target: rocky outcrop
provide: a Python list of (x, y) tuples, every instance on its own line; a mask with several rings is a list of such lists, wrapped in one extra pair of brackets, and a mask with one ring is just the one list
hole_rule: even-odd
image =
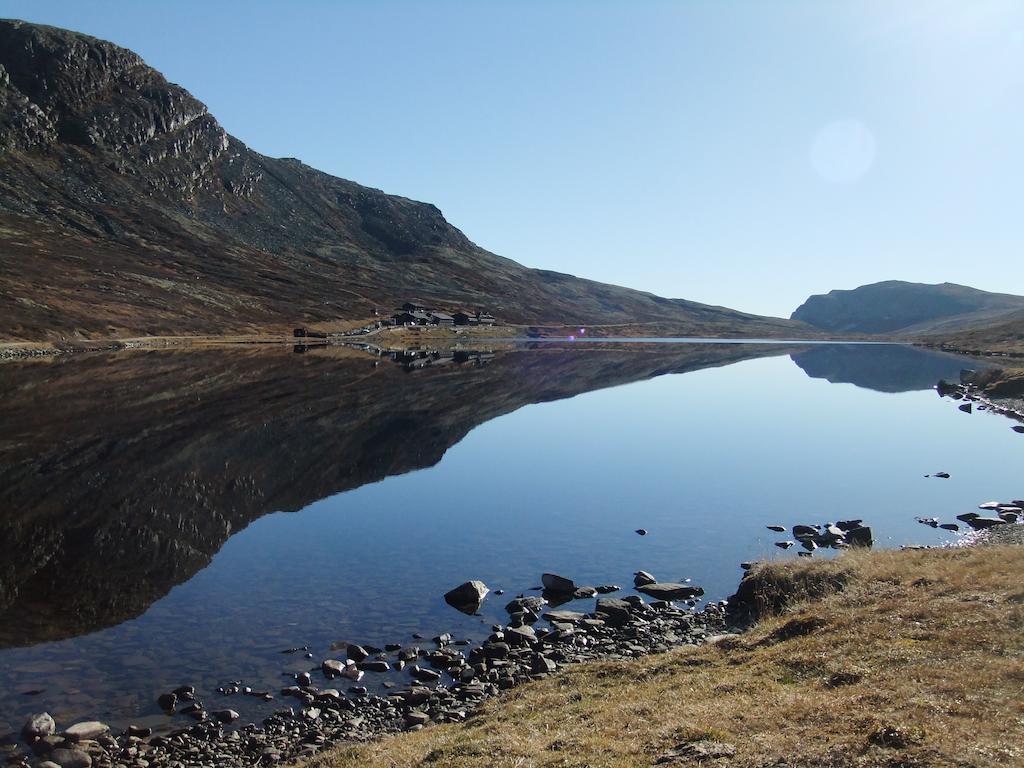
[(532, 270), (479, 248), (446, 220), (435, 206), (395, 196), (317, 171), (295, 159), (264, 157), (228, 134), (199, 100), (155, 71), (129, 50), (78, 33), (15, 21), (0, 21), (0, 249), (11, 258), (0, 277), (0, 338), (29, 339), (284, 329), (318, 321), (370, 317), (377, 307), (389, 309), (412, 299), (448, 307), (484, 307), (503, 321), (558, 325), (586, 323), (664, 323), (681, 333), (794, 334), (795, 324), (625, 289), (548, 271)]

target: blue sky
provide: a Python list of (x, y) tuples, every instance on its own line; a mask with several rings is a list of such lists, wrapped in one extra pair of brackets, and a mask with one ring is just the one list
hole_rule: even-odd
[(1024, 3), (1014, 0), (933, 0), (628, 2), (393, 2), (132, 0), (0, 0), (0, 15), (72, 28), (125, 45), (208, 104), (227, 130), (268, 156), (294, 156), (331, 173), (436, 205), (479, 245), (521, 262), (678, 297), (786, 316), (809, 294), (886, 279), (959, 282), (991, 290), (1024, 293)]

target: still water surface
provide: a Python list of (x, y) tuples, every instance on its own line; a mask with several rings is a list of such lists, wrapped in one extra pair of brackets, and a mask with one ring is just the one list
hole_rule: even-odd
[[(0, 443), (5, 544), (0, 563), (0, 733), (18, 728), (28, 712), (48, 710), (63, 724), (82, 718), (168, 725), (154, 704), (157, 693), (187, 683), (253, 720), (282, 703), (235, 699), (223, 703), (210, 691), (233, 680), (276, 692), (293, 673), (332, 657), (331, 642), (407, 642), (413, 633), (479, 638), (504, 617), (503, 604), (553, 570), (584, 584), (632, 584), (631, 573), (642, 568), (665, 580), (691, 579), (716, 600), (734, 591), (743, 560), (796, 557), (775, 547), (767, 526), (861, 518), (873, 527), (877, 545), (940, 544), (956, 536), (915, 523), (915, 515), (949, 520), (991, 498), (1020, 498), (1019, 455), (1023, 439), (999, 416), (963, 414), (929, 388), (941, 377), (955, 379), (964, 363), (957, 358), (896, 346), (661, 345), (654, 351), (540, 347), (411, 372), (355, 352), (147, 353), (4, 365), (0, 373), (8, 435)], [(479, 579), (508, 595), (489, 597), (477, 617), (458, 614), (440, 596), (466, 579)], [(279, 652), (305, 644), (314, 660)], [(951, 472), (949, 481), (923, 477), (939, 470)]]

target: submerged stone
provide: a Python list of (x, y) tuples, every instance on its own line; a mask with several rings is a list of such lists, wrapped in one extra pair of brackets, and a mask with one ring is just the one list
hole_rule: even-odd
[(454, 588), (445, 594), (444, 598), (447, 603), (461, 612), (472, 615), (477, 612), (489, 591), (488, 587), (480, 580), (470, 580)]

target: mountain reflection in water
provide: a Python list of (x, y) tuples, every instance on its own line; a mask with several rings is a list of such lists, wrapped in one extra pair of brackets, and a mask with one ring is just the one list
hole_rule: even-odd
[(820, 345), (810, 346), (791, 355), (793, 362), (810, 377), (825, 379), (831, 383), (849, 383), (864, 388), (886, 393), (896, 393), (932, 389), (940, 379), (958, 381), (961, 369), (987, 367), (984, 363), (966, 362), (964, 358), (955, 355), (931, 351), (904, 345), (851, 345)]
[(734, 344), (573, 349), (554, 347), (440, 359), (416, 356), (391, 363), (345, 347), (309, 347), (301, 357), (282, 350), (140, 351), (10, 363), (0, 366), (0, 423), (5, 424), (0, 449), (0, 648), (78, 636), (131, 619), (205, 566), (232, 534), (269, 512), (299, 510), (317, 500), (391, 476), (434, 465), (475, 426), (528, 404), (567, 398), (591, 390), (792, 351), (787, 347)]
[[(474, 641), (508, 618), (501, 597), (488, 597), (472, 617), (454, 610), (441, 596), (471, 578), (512, 595), (531, 589), (543, 572), (563, 573), (586, 584), (628, 584), (638, 568), (678, 582), (691, 577), (716, 601), (733, 591), (743, 560), (796, 556), (772, 546), (778, 537), (764, 527), (859, 517), (871, 522), (879, 546), (945, 543), (956, 535), (915, 522), (922, 513), (947, 520), (989, 498), (1020, 496), (1013, 456), (1021, 438), (988, 413), (969, 415), (921, 390), (958, 375), (961, 359), (907, 347), (663, 342), (644, 344), (538, 342), (489, 354), (409, 354), (390, 359), (347, 348), (316, 346), (179, 351), (130, 351), (0, 363), (0, 733), (18, 729), (31, 712), (48, 711), (63, 723), (98, 718), (112, 725), (172, 726), (155, 702), (156, 693), (190, 683), (209, 693), (236, 679), (263, 691), (350, 640), (377, 645), (447, 632)], [(246, 700), (244, 717), (257, 721), (281, 703)], [(373, 676), (373, 689), (405, 678), (395, 672)], [(279, 651), (308, 645), (314, 660)], [(859, 384), (838, 387), (804, 374)], [(589, 611), (593, 600), (579, 600), (570, 609)], [(952, 479), (924, 478), (943, 469)]]

